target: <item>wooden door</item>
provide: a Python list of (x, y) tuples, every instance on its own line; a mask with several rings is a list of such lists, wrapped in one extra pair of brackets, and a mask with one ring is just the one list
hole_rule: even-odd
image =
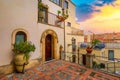
[(52, 37), (49, 33), (46, 37), (45, 42), (45, 57), (46, 61), (53, 59), (52, 58)]
[(83, 65), (86, 65), (86, 55), (82, 55), (82, 59), (83, 57), (82, 61)]

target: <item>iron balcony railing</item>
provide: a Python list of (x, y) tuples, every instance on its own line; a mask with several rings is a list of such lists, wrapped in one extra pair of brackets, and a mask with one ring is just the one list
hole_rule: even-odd
[[(92, 68), (96, 70), (101, 71), (115, 75), (120, 76), (120, 58), (115, 58), (111, 60), (110, 61), (108, 57), (105, 57), (93, 55), (92, 60)], [(86, 54), (82, 54), (78, 52), (80, 51), (75, 52), (77, 53), (67, 52), (65, 52), (61, 53), (61, 59), (68, 61), (77, 63), (83, 66), (86, 66), (86, 62), (87, 60), (85, 58)], [(73, 56), (74, 55), (76, 56)]]
[(58, 16), (50, 12), (44, 11), (39, 11), (38, 14), (38, 21), (39, 23), (43, 23), (48, 25), (60, 27), (64, 27), (64, 22), (60, 22), (58, 18), (55, 16)]

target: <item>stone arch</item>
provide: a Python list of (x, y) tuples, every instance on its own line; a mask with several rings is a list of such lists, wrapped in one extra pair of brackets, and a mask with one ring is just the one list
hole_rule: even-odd
[(53, 46), (52, 51), (52, 55), (54, 59), (59, 59), (59, 55), (57, 51), (58, 43), (58, 37), (55, 31), (54, 31), (50, 29), (46, 29), (48, 30), (45, 30), (42, 34), (40, 42), (41, 43), (41, 47), (39, 48), (41, 48), (42, 56), (42, 61), (46, 61), (45, 58), (45, 41), (46, 37), (48, 34), (52, 36), (53, 45), (52, 43)]

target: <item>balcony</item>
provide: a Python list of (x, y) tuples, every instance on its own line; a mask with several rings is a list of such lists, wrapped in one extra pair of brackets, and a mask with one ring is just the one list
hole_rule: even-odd
[(62, 27), (63, 29), (64, 25), (64, 22), (59, 22), (59, 19), (55, 16), (58, 16), (50, 12), (45, 11), (47, 10), (41, 10), (43, 11), (39, 11), (38, 14), (38, 23), (40, 23), (44, 24), (58, 27)]

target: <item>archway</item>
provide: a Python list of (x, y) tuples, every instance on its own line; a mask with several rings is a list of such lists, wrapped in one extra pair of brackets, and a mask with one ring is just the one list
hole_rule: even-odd
[(44, 31), (41, 37), (41, 48), (40, 46), (42, 55), (42, 61), (47, 61), (53, 59), (59, 59), (59, 54), (57, 49), (58, 47), (58, 38), (56, 32), (52, 30), (48, 29), (49, 30)]

